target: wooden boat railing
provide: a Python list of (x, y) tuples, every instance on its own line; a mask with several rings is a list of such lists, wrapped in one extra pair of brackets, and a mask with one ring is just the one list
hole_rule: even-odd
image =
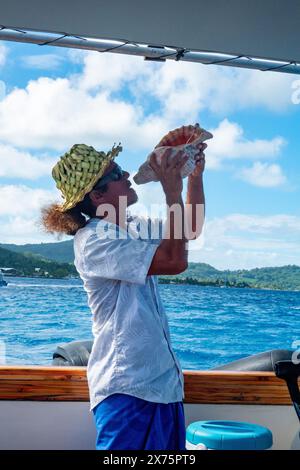
[[(198, 404), (233, 404), (278, 405), (291, 405), (291, 400), (285, 382), (277, 378), (273, 372), (206, 371), (184, 371), (185, 387), (185, 403)], [(0, 370), (0, 400), (56, 401), (89, 401), (88, 387), (86, 375), (86, 367), (44, 366), (11, 366), (1, 365)]]

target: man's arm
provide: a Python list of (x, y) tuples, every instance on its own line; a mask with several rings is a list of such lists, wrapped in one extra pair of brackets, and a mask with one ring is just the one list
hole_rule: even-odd
[(157, 165), (156, 161), (152, 157), (151, 165), (162, 185), (166, 197), (167, 211), (167, 219), (166, 223), (167, 231), (154, 256), (147, 275), (170, 274), (178, 274), (184, 271), (188, 265), (188, 260), (187, 241), (184, 234), (185, 214), (184, 206), (181, 193), (183, 188), (182, 179), (180, 172), (187, 159), (180, 154), (169, 163), (167, 151), (167, 153), (162, 160), (161, 166)]
[(201, 234), (204, 222), (205, 212), (205, 199), (203, 181), (203, 174), (205, 166), (205, 156), (203, 152), (207, 146), (206, 144), (202, 144), (198, 158), (195, 170), (189, 175), (188, 180), (186, 202), (185, 206), (186, 220), (186, 224), (187, 230), (186, 235), (189, 240), (193, 240), (199, 237)]

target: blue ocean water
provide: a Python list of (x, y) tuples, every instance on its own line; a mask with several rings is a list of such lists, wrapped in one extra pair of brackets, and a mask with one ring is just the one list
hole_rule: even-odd
[[(220, 288), (173, 284), (159, 286), (168, 317), (173, 347), (184, 369), (207, 369), (249, 355), (276, 348), (292, 349), (292, 343), (300, 339), (300, 292), (275, 291), (231, 288)], [(5, 360), (6, 364), (22, 364), (51, 365), (53, 352), (60, 343), (91, 338), (91, 315), (87, 305), (87, 299), (80, 280), (51, 280), (23, 278), (7, 278), (9, 285), (0, 289), (0, 353), (5, 348), (6, 353)], [(0, 355), (0, 362), (4, 360)]]

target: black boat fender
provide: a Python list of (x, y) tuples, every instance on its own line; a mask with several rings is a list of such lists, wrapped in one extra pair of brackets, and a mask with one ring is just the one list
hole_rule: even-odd
[[(275, 371), (275, 366), (276, 362), (286, 360), (291, 360), (294, 351), (290, 350), (276, 349), (239, 359), (239, 360), (215, 367), (210, 370), (255, 371)], [(81, 341), (73, 341), (69, 343), (65, 343), (58, 345), (53, 355), (52, 365), (71, 366), (86, 366), (92, 349), (93, 340), (83, 340)]]

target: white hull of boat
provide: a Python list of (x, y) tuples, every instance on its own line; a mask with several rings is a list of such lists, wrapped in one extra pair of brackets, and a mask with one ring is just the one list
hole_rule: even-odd
[[(92, 412), (89, 411), (89, 402), (6, 401), (0, 401), (0, 450), (95, 450), (95, 441), (96, 435)], [(194, 421), (210, 419), (245, 421), (260, 424), (269, 428), (273, 434), (274, 444), (272, 449), (281, 449), (285, 450), (300, 449), (299, 432), (299, 423), (295, 412), (292, 406), (256, 405), (233, 405), (185, 404), (186, 426)]]

